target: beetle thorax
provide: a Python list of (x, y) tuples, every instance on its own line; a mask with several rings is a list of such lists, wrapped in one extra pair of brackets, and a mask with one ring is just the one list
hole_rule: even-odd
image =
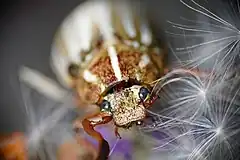
[(115, 92), (106, 96), (105, 99), (109, 101), (112, 107), (113, 119), (116, 125), (120, 126), (124, 126), (128, 124), (142, 119), (145, 118), (145, 107), (139, 102), (141, 102), (139, 97), (138, 95), (139, 89), (142, 87), (138, 85), (135, 85), (129, 88), (126, 88), (118, 92)]

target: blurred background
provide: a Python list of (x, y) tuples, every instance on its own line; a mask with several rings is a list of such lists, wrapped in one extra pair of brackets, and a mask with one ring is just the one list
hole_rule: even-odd
[[(18, 0), (14, 1), (1, 1), (0, 28), (0, 109), (0, 133), (9, 133), (17, 131), (28, 132), (35, 123), (30, 121), (32, 117), (27, 116), (26, 109), (26, 104), (34, 109), (34, 113), (41, 113), (40, 115), (49, 114), (48, 110), (54, 110), (54, 105), (60, 105), (39, 94), (32, 91), (27, 87), (22, 84), (20, 84), (18, 74), (20, 67), (24, 65), (40, 72), (46, 76), (56, 80), (56, 78), (51, 69), (49, 64), (50, 62), (49, 57), (54, 36), (59, 26), (68, 14), (77, 6), (84, 2), (80, 0), (73, 0), (69, 1), (63, 0), (44, 0), (40, 1), (26, 0)], [(169, 23), (165, 23), (168, 21), (173, 21), (176, 23), (182, 23), (183, 17), (193, 20), (199, 18), (197, 14), (189, 9), (177, 0), (150, 0), (152, 1), (142, 0), (144, 8), (146, 8), (154, 25), (154, 34), (160, 39), (162, 40), (163, 30), (169, 30)], [(69, 124), (64, 125), (60, 125), (55, 127), (54, 133), (47, 137), (42, 143), (50, 143), (55, 140), (59, 141), (59, 143), (66, 138), (68, 138), (69, 130), (71, 130)], [(170, 38), (168, 41), (173, 44), (172, 48), (182, 47), (186, 47), (185, 39)], [(210, 7), (217, 11), (222, 11), (222, 8), (218, 6), (217, 1), (212, 0)], [(71, 112), (69, 117), (67, 116), (63, 118), (70, 120), (77, 115)], [(188, 39), (188, 44), (201, 43), (191, 39)], [(223, 155), (223, 160), (236, 159), (235, 157), (229, 155), (226, 159)], [(153, 155), (152, 154), (152, 159), (158, 159), (159, 154)], [(125, 143), (124, 141), (122, 147), (119, 147), (119, 152), (124, 149)], [(174, 154), (170, 159), (172, 160), (185, 158), (176, 158)], [(115, 138), (112, 138), (111, 146), (114, 146), (115, 142), (114, 143)], [(177, 137), (178, 133), (177, 132), (170, 136)], [(204, 0), (203, 3), (208, 4), (208, 0)], [(51, 148), (46, 150), (51, 153)], [(45, 116), (36, 118), (36, 119), (43, 118)], [(31, 102), (25, 102), (29, 100), (29, 96)], [(206, 159), (216, 159), (207, 157)], [(135, 145), (139, 146), (137, 141)], [(63, 111), (64, 116), (67, 114)], [(66, 105), (74, 105), (69, 103)], [(62, 134), (64, 134), (64, 138), (62, 138)], [(239, 119), (235, 121), (233, 122), (238, 122)], [(140, 134), (138, 139), (141, 139)], [(175, 145), (178, 147), (182, 145)], [(180, 32), (184, 34), (186, 32)], [(150, 141), (155, 141), (151, 139)]]
[[(49, 57), (53, 38), (59, 26), (64, 19), (73, 9), (84, 1), (78, 0), (65, 1), (63, 0), (45, 0), (41, 1), (19, 0), (17, 1), (2, 1), (1, 7), (0, 40), (0, 71), (1, 75), (0, 84), (0, 104), (1, 108), (0, 115), (0, 127), (1, 131), (8, 132), (23, 130), (25, 129), (25, 114), (22, 109), (23, 105), (18, 79), (18, 72), (20, 66), (24, 65), (37, 70), (49, 77), (55, 78), (49, 66)], [(150, 10), (152, 15), (156, 20), (156, 25), (160, 24), (165, 21), (161, 19), (172, 19), (179, 20), (179, 15), (183, 16), (194, 17), (194, 15), (189, 14), (189, 11), (185, 8), (176, 0), (156, 1), (143, 1)]]

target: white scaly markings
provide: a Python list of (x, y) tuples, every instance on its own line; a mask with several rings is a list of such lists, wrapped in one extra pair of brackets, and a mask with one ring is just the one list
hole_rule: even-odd
[[(117, 8), (116, 8), (118, 13), (121, 18), (123, 25), (123, 26), (129, 37), (133, 38), (136, 37), (137, 32), (134, 23), (134, 15), (131, 11), (133, 8), (128, 5), (128, 3), (119, 3)], [(108, 53), (111, 60), (112, 67), (116, 76), (118, 80), (122, 80), (122, 76), (117, 55), (116, 50), (113, 46), (116, 40), (113, 37), (112, 39), (109, 35), (108, 44)], [(149, 45), (152, 41), (151, 33), (146, 23), (147, 22), (142, 19), (141, 20), (141, 24), (140, 29), (143, 33), (143, 35), (141, 35), (141, 40), (147, 45)], [(144, 54), (139, 64), (139, 66), (141, 69), (145, 67), (145, 66), (149, 64), (150, 60), (148, 56)], [(136, 48), (139, 48), (140, 46), (139, 42), (130, 40), (124, 40), (128, 43), (127, 44), (132, 46)], [(108, 28), (111, 28), (112, 30), (112, 24), (108, 24), (108, 27), (105, 25), (105, 30)], [(140, 79), (140, 73), (137, 73), (136, 75), (137, 79)]]
[(118, 81), (122, 80), (122, 75), (119, 65), (119, 63), (116, 50), (114, 46), (109, 46), (108, 49), (108, 54), (110, 58), (112, 67), (115, 75)]
[(67, 87), (71, 86), (72, 81), (69, 75), (68, 68), (71, 63), (75, 63), (80, 65), (84, 65), (81, 59), (81, 55), (82, 51), (90, 50), (89, 49), (93, 40), (97, 35), (96, 31), (96, 27), (94, 23), (94, 19), (91, 14), (93, 9), (91, 5), (96, 3), (94, 2), (88, 2), (81, 5), (74, 10), (66, 19), (61, 25), (60, 29), (57, 34), (55, 40), (52, 47), (51, 56), (51, 67), (56, 76), (58, 80), (63, 86)]
[(94, 3), (96, 4), (92, 7), (92, 16), (91, 16), (94, 22), (98, 27), (100, 32), (103, 37), (103, 40), (106, 44), (111, 43), (109, 44), (115, 43), (116, 39), (115, 38), (113, 25), (111, 19), (112, 19), (111, 10), (111, 6), (109, 2), (107, 1), (101, 1), (101, 2)]
[(98, 81), (98, 77), (92, 73), (88, 70), (84, 70), (83, 75), (84, 80), (86, 80), (88, 82), (93, 83), (97, 83)]
[(139, 67), (142, 69), (147, 66), (150, 62), (150, 59), (148, 55), (147, 54), (143, 54), (141, 57), (141, 59), (139, 63)]
[(91, 44), (93, 40), (97, 34), (96, 31), (96, 27), (94, 21), (94, 17), (92, 17), (92, 11), (93, 9), (92, 4), (95, 2), (88, 2), (87, 4), (81, 5), (75, 9), (71, 15), (65, 20), (61, 27), (61, 33), (63, 37), (64, 42), (66, 43), (66, 47), (68, 54), (69, 59), (73, 62), (77, 63), (81, 63), (81, 52), (84, 51), (89, 50), (91, 46)]
[(104, 84), (98, 76), (94, 74), (90, 71), (86, 69), (86, 70), (83, 71), (83, 77), (86, 82), (96, 84), (100, 87), (101, 93), (105, 91), (106, 87), (107, 87), (106, 84)]
[(152, 34), (149, 28), (148, 23), (148, 22), (142, 19), (140, 20), (142, 21), (140, 31), (141, 29), (141, 41), (144, 45), (149, 46), (152, 42)]
[(121, 19), (123, 26), (129, 37), (134, 38), (136, 35), (137, 34), (134, 26), (133, 19), (130, 18), (133, 18), (133, 15), (131, 11), (131, 7), (127, 4), (129, 3), (119, 3), (117, 7), (118, 12), (121, 17)]
[[(140, 26), (137, 27), (140, 27), (141, 37), (141, 43), (142, 43), (147, 46), (151, 44), (152, 40), (152, 34), (149, 27), (148, 23), (145, 17), (137, 11), (130, 5), (128, 5), (132, 3), (119, 3), (117, 7), (116, 7), (121, 18), (123, 25), (124, 28), (130, 38), (135, 38), (137, 35), (136, 27), (134, 23), (134, 19), (137, 18), (139, 18), (140, 22)], [(130, 45), (134, 46), (136, 48), (140, 47), (139, 46), (139, 42), (126, 40), (125, 42)], [(136, 17), (137, 16), (139, 17)]]
[[(94, 10), (94, 11), (91, 16), (91, 19), (92, 17), (94, 23), (98, 26), (99, 30), (103, 37), (103, 39), (105, 43), (104, 45), (105, 45), (108, 51), (108, 54), (110, 58), (112, 67), (117, 80), (122, 80), (122, 76), (121, 71), (119, 65), (117, 54), (116, 50), (113, 45), (116, 43), (116, 38), (115, 38), (113, 25), (111, 19), (111, 12), (110, 5), (107, 1), (103, 1), (100, 3), (94, 3), (93, 7), (92, 5), (92, 10)], [(86, 76), (86, 79), (90, 80), (92, 77)], [(104, 17), (104, 23), (103, 23), (102, 19), (103, 21), (102, 17)], [(93, 14), (94, 12), (94, 16)]]

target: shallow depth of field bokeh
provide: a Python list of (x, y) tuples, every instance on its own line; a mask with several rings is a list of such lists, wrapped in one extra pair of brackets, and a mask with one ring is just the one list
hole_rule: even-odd
[[(146, 119), (144, 126), (125, 131), (119, 130), (123, 139), (119, 140), (115, 137), (112, 123), (98, 128), (110, 144), (111, 150), (111, 159), (164, 160), (234, 160), (239, 159), (240, 138), (239, 96), (240, 84), (239, 74), (240, 11), (240, 6), (237, 0), (170, 0), (162, 2), (156, 1), (143, 3), (147, 9), (156, 35), (160, 39), (163, 33), (169, 48), (169, 68), (174, 70), (168, 73), (159, 85), (159, 101), (148, 111), (155, 121)], [(77, 147), (84, 153), (90, 152), (93, 148), (98, 144), (81, 130), (77, 133), (89, 140), (93, 146), (77, 144), (73, 139), (77, 136), (72, 128), (72, 121), (78, 116), (84, 116), (84, 111), (79, 112), (74, 109), (74, 96), (70, 90), (66, 90), (57, 80), (51, 70), (49, 57), (54, 36), (59, 26), (70, 12), (81, 3), (77, 1), (67, 2), (60, 1), (32, 3), (26, 1), (13, 6), (2, 19), (6, 21), (0, 33), (1, 63), (0, 71), (2, 75), (1, 80), (1, 118), (1, 133), (24, 132), (28, 139), (29, 157), (37, 157), (42, 160), (59, 159), (72, 156), (64, 150), (70, 151), (74, 154)], [(36, 82), (36, 86), (28, 85), (23, 77), (19, 77), (19, 72), (22, 66), (26, 66), (32, 69), (36, 74), (32, 75), (32, 81)], [(197, 71), (203, 75), (186, 72), (182, 68)], [(50, 90), (54, 93), (46, 93), (43, 88)], [(40, 89), (36, 87), (43, 85)]]

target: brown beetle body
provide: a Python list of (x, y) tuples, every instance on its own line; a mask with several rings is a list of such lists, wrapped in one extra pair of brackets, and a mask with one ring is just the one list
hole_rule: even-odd
[[(79, 96), (82, 102), (89, 104), (96, 103), (108, 87), (117, 82), (130, 79), (134, 79), (140, 82), (147, 84), (159, 78), (161, 73), (159, 69), (163, 68), (162, 64), (157, 65), (151, 61), (155, 58), (158, 54), (153, 52), (148, 54), (146, 51), (142, 51), (138, 48), (131, 47), (125, 44), (118, 44), (116, 45), (101, 48), (85, 67), (81, 68), (80, 75), (76, 81), (76, 85)], [(109, 56), (108, 50), (112, 50), (116, 55), (117, 63), (111, 63), (111, 56)], [(161, 57), (158, 57), (160, 61), (161, 63)]]
[[(160, 53), (149, 52), (148, 50), (141, 50), (140, 47), (136, 48), (120, 42), (118, 44), (100, 48), (89, 62), (84, 68), (81, 68), (80, 75), (76, 81), (76, 88), (81, 102), (88, 104), (93, 104), (98, 102), (102, 98), (106, 95), (106, 91), (109, 87), (122, 81), (128, 82), (130, 78), (131, 79), (136, 81), (136, 83), (144, 84), (148, 84), (158, 79), (161, 75), (162, 63), (155, 64), (151, 61), (156, 57), (158, 57), (161, 63), (161, 58), (156, 55)], [(121, 123), (115, 123), (118, 125), (127, 125)], [(141, 112), (141, 110), (136, 109), (135, 112)], [(124, 115), (122, 112), (123, 116), (128, 117), (132, 115)], [(114, 58), (116, 58), (116, 62), (114, 62)], [(143, 115), (140, 119), (144, 119)], [(116, 122), (116, 118), (114, 118), (115, 122)], [(127, 97), (131, 97), (130, 95)]]
[[(133, 123), (140, 124), (138, 123), (146, 117), (146, 110), (152, 103), (156, 97), (150, 97), (152, 86), (150, 84), (164, 75), (164, 71), (163, 60), (164, 62), (165, 49), (155, 45), (155, 41), (149, 28), (146, 21), (131, 7), (125, 2), (116, 4), (105, 1), (90, 1), (85, 4), (75, 11), (73, 15), (66, 21), (58, 34), (52, 54), (53, 69), (61, 82), (68, 86), (74, 88), (77, 93), (79, 101), (82, 106), (88, 106), (97, 105), (100, 109), (96, 114), (86, 117), (82, 122), (82, 126), (87, 133), (99, 141), (100, 148), (104, 147), (107, 143), (103, 138), (101, 134), (94, 130), (95, 126), (113, 121), (117, 127), (129, 128)], [(76, 28), (83, 28), (81, 30), (73, 32)], [(116, 127), (115, 134), (119, 136)], [(81, 23), (76, 22), (81, 21)]]

